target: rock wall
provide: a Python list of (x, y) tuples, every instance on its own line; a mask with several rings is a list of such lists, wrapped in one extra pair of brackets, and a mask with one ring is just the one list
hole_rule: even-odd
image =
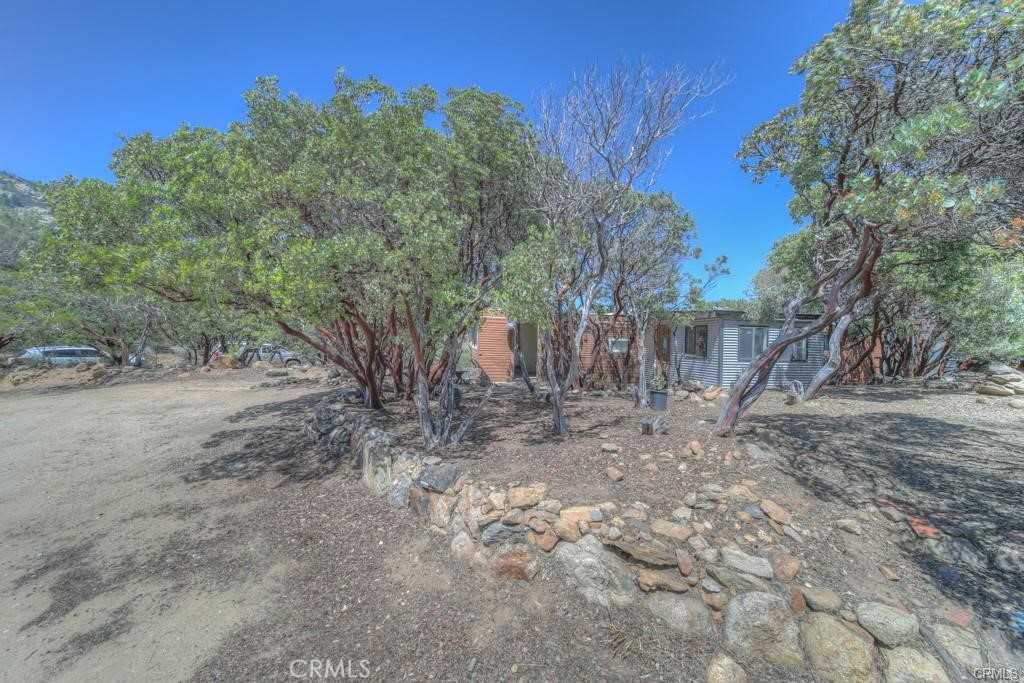
[[(1008, 664), (991, 660), (982, 641), (965, 624), (927, 623), (908, 610), (796, 582), (802, 566), (798, 558), (786, 551), (783, 543), (802, 544), (806, 533), (787, 510), (755, 494), (756, 482), (747, 480), (728, 489), (707, 483), (687, 496), (670, 519), (650, 518), (648, 506), (640, 502), (565, 506), (549, 495), (547, 484), (492, 485), (476, 481), (439, 457), (400, 448), (398, 436), (375, 427), (373, 415), (348, 403), (359, 397), (340, 392), (322, 401), (304, 427), (317, 444), (362, 469), (368, 487), (397, 508), (408, 508), (428, 524), (448, 533), (451, 554), (500, 579), (530, 581), (544, 562), (554, 562), (572, 588), (586, 601), (609, 608), (643, 605), (668, 628), (687, 638), (710, 639), (720, 630), (724, 652), (717, 653), (708, 671), (707, 681), (740, 683), (749, 679), (741, 664), (754, 660), (776, 672), (812, 672), (815, 679), (830, 681), (927, 681), (941, 683), (967, 676), (978, 667)], [(716, 548), (704, 537), (711, 527), (692, 520), (693, 511), (723, 506), (744, 519), (759, 520), (782, 540), (754, 556), (729, 543)]]

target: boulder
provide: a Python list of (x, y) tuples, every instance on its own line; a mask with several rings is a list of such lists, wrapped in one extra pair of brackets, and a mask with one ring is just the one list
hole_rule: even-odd
[(456, 558), (468, 561), (472, 558), (476, 550), (475, 544), (469, 534), (465, 531), (461, 531), (451, 540), (450, 547), (452, 553)]
[(624, 477), (623, 473), (618, 468), (614, 467), (607, 467), (606, 474), (609, 480), (616, 482), (621, 481)]
[(891, 648), (899, 646), (916, 637), (919, 631), (919, 624), (916, 616), (885, 604), (874, 602), (859, 603), (855, 609), (858, 623), (881, 643)]
[(561, 518), (552, 525), (552, 530), (561, 540), (572, 543), (578, 541), (581, 535), (577, 523)]
[(568, 575), (568, 581), (581, 596), (588, 602), (606, 607), (625, 607), (633, 603), (639, 594), (632, 575), (623, 561), (612, 553), (604, 549), (600, 541), (593, 536), (583, 536), (577, 543), (562, 543), (557, 546), (553, 554)]
[(429, 465), (425, 466), (415, 481), (416, 485), (428, 491), (442, 493), (452, 486), (459, 476), (460, 472), (458, 468), (453, 464), (447, 463), (448, 464)]
[(836, 522), (837, 528), (845, 532), (855, 535), (863, 535), (863, 528), (861, 524), (855, 520), (851, 519), (841, 519)]
[(497, 554), (491, 564), (493, 574), (497, 577), (512, 580), (530, 581), (538, 572), (538, 561), (529, 546), (521, 544), (517, 544)]
[(792, 581), (799, 572), (801, 568), (800, 560), (796, 557), (777, 548), (771, 547), (763, 549), (762, 554), (769, 562), (774, 573), (774, 579), (787, 582)]
[(228, 355), (220, 355), (213, 359), (210, 366), (215, 369), (240, 369), (240, 361), (236, 357)]
[(1019, 375), (1020, 373), (1016, 370), (1005, 364), (996, 362), (992, 362), (987, 364), (984, 372), (989, 375)]
[(707, 574), (724, 586), (734, 588), (739, 591), (759, 591), (766, 592), (771, 590), (770, 586), (767, 582), (760, 578), (733, 570), (721, 565), (709, 564), (706, 568)]
[(637, 560), (644, 563), (656, 566), (669, 567), (676, 566), (677, 562), (673, 549), (657, 541), (647, 541), (640, 539), (632, 540), (622, 539), (616, 540), (606, 539), (604, 543), (617, 549)]
[(677, 593), (684, 593), (688, 591), (690, 585), (679, 576), (678, 572), (669, 570), (656, 570), (631, 565), (630, 570), (634, 573), (638, 585), (644, 592), (659, 591), (669, 591)]
[(762, 578), (769, 579), (773, 578), (774, 574), (771, 564), (767, 559), (749, 555), (740, 550), (726, 547), (721, 549), (721, 558), (726, 565), (740, 572), (753, 575)]
[(669, 426), (667, 421), (664, 417), (660, 416), (645, 416), (640, 419), (641, 435), (654, 435), (658, 434), (662, 435), (667, 434), (669, 430)]
[(798, 669), (803, 667), (803, 654), (800, 647), (798, 626), (785, 601), (775, 595), (764, 592), (750, 592), (740, 594), (729, 602), (725, 609), (724, 641), (728, 650), (739, 657), (755, 657), (763, 659), (779, 667), (790, 669)]
[(669, 538), (681, 542), (685, 542), (694, 532), (693, 527), (689, 525), (676, 523), (661, 519), (654, 519), (650, 525), (650, 529), (653, 534)]
[(934, 656), (906, 646), (883, 651), (884, 666), (886, 683), (949, 683), (949, 679), (938, 660)]
[(739, 664), (723, 653), (717, 653), (712, 660), (707, 672), (707, 683), (748, 683), (749, 679), (747, 674)]
[(1009, 396), (1013, 396), (1015, 393), (1013, 389), (1005, 386), (992, 383), (985, 383), (976, 390), (979, 394), (1002, 397)]
[(819, 612), (838, 612), (842, 607), (842, 600), (840, 595), (833, 591), (826, 589), (805, 587), (801, 587), (800, 590), (809, 609)]
[(935, 642), (963, 667), (968, 669), (984, 667), (984, 658), (979, 641), (971, 631), (950, 624), (938, 623), (931, 627)]
[(264, 373), (266, 377), (272, 378), (279, 377), (289, 377), (289, 371), (283, 368), (275, 368), (268, 370)]
[(773, 501), (768, 499), (763, 499), (760, 504), (760, 509), (772, 520), (780, 524), (789, 524), (791, 520), (791, 513), (780, 506)]
[(513, 487), (508, 489), (506, 501), (507, 506), (511, 508), (527, 508), (535, 506), (543, 499), (547, 491), (547, 486), (543, 484), (520, 487)]
[(500, 522), (496, 522), (491, 524), (485, 528), (481, 534), (481, 540), (483, 544), (488, 546), (510, 538), (518, 534), (526, 533), (529, 529), (524, 525), (507, 525)]
[(621, 449), (619, 445), (611, 442), (601, 443), (601, 451), (608, 453), (618, 453)]
[(705, 638), (711, 634), (713, 627), (710, 611), (701, 599), (695, 595), (660, 592), (649, 595), (646, 600), (648, 609), (658, 618), (665, 622), (670, 629), (682, 634), (685, 639), (696, 638)]
[(816, 612), (811, 614), (803, 624), (803, 636), (805, 649), (811, 667), (820, 678), (831, 683), (874, 683), (877, 679), (874, 660), (874, 647), (856, 634), (840, 621), (824, 613)]
[(388, 502), (392, 507), (399, 508), (403, 508), (407, 507), (409, 503), (410, 489), (412, 485), (412, 480), (409, 475), (403, 473), (396, 478), (392, 483), (390, 488), (388, 489), (386, 497)]

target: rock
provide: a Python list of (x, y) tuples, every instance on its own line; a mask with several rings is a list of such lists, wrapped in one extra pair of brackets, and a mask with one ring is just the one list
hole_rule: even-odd
[(500, 516), (502, 523), (509, 525), (524, 525), (527, 517), (522, 509), (514, 508), (509, 510)]
[(708, 637), (713, 629), (711, 615), (706, 606), (700, 598), (691, 594), (684, 595), (661, 592), (649, 595), (646, 600), (647, 607), (655, 616), (665, 622), (668, 627), (674, 631), (683, 634), (684, 639)]
[(233, 356), (225, 355), (220, 355), (213, 359), (210, 366), (215, 369), (240, 369), (240, 363), (239, 359)]
[(498, 542), (512, 537), (517, 534), (525, 533), (529, 530), (523, 525), (507, 525), (500, 522), (490, 524), (484, 529), (481, 535), (481, 540), (484, 545), (492, 545)]
[(884, 666), (886, 683), (949, 683), (949, 679), (938, 660), (932, 656), (915, 649), (903, 646), (890, 650), (883, 651)]
[(760, 578), (733, 570), (721, 565), (709, 564), (706, 568), (707, 574), (720, 583), (731, 588), (741, 591), (770, 591), (771, 587), (768, 583)]
[(905, 520), (905, 516), (902, 512), (895, 508), (887, 506), (882, 506), (878, 508), (879, 513), (881, 514), (889, 520), (895, 522), (900, 522)]
[(780, 524), (789, 524), (791, 520), (791, 513), (769, 499), (763, 499), (760, 503), (760, 509), (771, 519)]
[(965, 629), (950, 624), (938, 623), (931, 627), (935, 642), (940, 646), (955, 660), (962, 666), (968, 669), (984, 667), (984, 659), (980, 643), (973, 633)]
[(451, 513), (456, 501), (455, 497), (432, 493), (429, 496), (429, 506), (428, 510), (431, 523), (440, 528), (446, 528), (451, 520)]
[(623, 473), (615, 467), (608, 467), (606, 471), (606, 475), (611, 481), (616, 482), (621, 481), (624, 477)]
[(669, 430), (669, 426), (667, 421), (664, 416), (645, 416), (640, 418), (641, 434), (644, 435), (667, 434)]
[(687, 448), (691, 456), (698, 458), (702, 457), (704, 454), (704, 449), (702, 445), (698, 440), (692, 440), (687, 444)]
[(408, 506), (409, 502), (410, 488), (412, 485), (412, 480), (409, 475), (403, 473), (394, 480), (386, 495), (386, 499), (391, 506), (397, 508), (404, 508)]
[(693, 558), (684, 550), (680, 549), (676, 549), (675, 553), (679, 571), (682, 576), (688, 576), (693, 572), (694, 564)]
[(614, 547), (637, 560), (655, 566), (671, 567), (677, 564), (674, 551), (663, 544), (654, 540), (646, 541), (641, 539), (631, 540), (622, 539), (618, 540), (606, 539), (604, 544)]
[(820, 678), (831, 683), (874, 683), (877, 679), (874, 661), (874, 648), (854, 633), (841, 622), (826, 614), (819, 612), (810, 614), (803, 626), (803, 637), (805, 649), (811, 667)]
[(488, 501), (495, 510), (503, 510), (506, 506), (507, 494), (503, 491), (497, 491), (489, 493), (488, 497)]
[(513, 487), (508, 489), (506, 501), (508, 507), (515, 508), (527, 508), (535, 506), (543, 499), (546, 493), (547, 489), (546, 485), (535, 485), (523, 487)]
[(621, 539), (623, 534), (619, 528), (615, 526), (613, 526), (608, 529), (607, 536), (610, 540), (616, 540)]
[(1018, 377), (1021, 376), (1019, 372), (1013, 368), (1005, 364), (996, 362), (991, 362), (986, 365), (985, 372), (988, 375), (1010, 375)]
[(657, 535), (670, 538), (680, 542), (685, 542), (694, 532), (693, 528), (689, 525), (681, 524), (662, 519), (656, 519), (651, 522), (650, 526), (651, 532)]
[(738, 571), (767, 579), (773, 578), (774, 574), (771, 564), (767, 559), (749, 555), (740, 550), (726, 547), (720, 550), (721, 556), (726, 565)]
[(919, 630), (918, 619), (914, 615), (884, 604), (875, 602), (863, 602), (856, 606), (855, 611), (859, 624), (880, 642), (890, 648), (898, 646), (916, 637)]
[(552, 525), (552, 531), (562, 540), (567, 542), (574, 543), (580, 539), (580, 532), (577, 523), (561, 518)]
[(1013, 396), (1015, 393), (1013, 389), (1006, 386), (992, 383), (988, 383), (981, 386), (977, 389), (977, 392), (984, 395), (1004, 397), (1007, 396)]
[(517, 544), (497, 554), (492, 563), (492, 571), (496, 577), (512, 580), (522, 580), (529, 581), (535, 576), (538, 570), (538, 561), (529, 546)]
[(638, 585), (643, 591), (648, 592), (662, 590), (680, 593), (688, 591), (690, 585), (679, 577), (678, 572), (663, 570), (656, 570), (631, 565), (630, 570), (634, 573)]
[(280, 368), (275, 368), (268, 370), (264, 373), (266, 377), (272, 378), (277, 377), (288, 377), (290, 373), (286, 369)]
[(993, 400), (984, 396), (980, 396), (976, 398), (976, 403), (983, 405), (991, 405), (993, 402)]
[(852, 519), (839, 519), (835, 524), (837, 528), (848, 533), (859, 536), (863, 534), (863, 528), (860, 523)]
[(787, 582), (792, 581), (799, 572), (801, 568), (801, 564), (799, 559), (793, 555), (773, 547), (769, 547), (763, 551), (763, 555), (769, 562), (774, 573), (775, 579)]
[(528, 541), (545, 552), (551, 552), (558, 543), (560, 539), (551, 529), (547, 529), (541, 532), (532, 531), (528, 532)]
[(749, 679), (747, 674), (739, 664), (723, 653), (718, 653), (712, 660), (707, 672), (707, 683), (748, 683)]
[(799, 641), (799, 629), (785, 601), (775, 595), (765, 592), (748, 592), (739, 595), (725, 607), (724, 641), (729, 652), (742, 657), (759, 657), (781, 668), (796, 669), (803, 667), (803, 656)]
[(104, 378), (110, 374), (106, 369), (101, 367), (92, 370), (90, 377), (94, 380)]
[(1017, 399), (1013, 399), (1008, 402), (1009, 407), (1020, 410), (1024, 408), (1024, 400)]
[(842, 607), (842, 600), (840, 595), (834, 591), (820, 588), (801, 587), (800, 589), (803, 595), (808, 608), (814, 611), (821, 612), (838, 612)]
[(746, 510), (750, 517), (756, 520), (761, 520), (765, 518), (765, 514), (763, 510), (758, 506), (750, 506), (746, 508)]
[(614, 443), (607, 442), (601, 444), (601, 451), (608, 453), (618, 453), (621, 449), (619, 445)]
[(578, 593), (588, 602), (606, 607), (626, 607), (634, 602), (638, 594), (634, 580), (625, 563), (612, 553), (604, 549), (600, 541), (592, 536), (585, 536), (575, 543), (562, 543), (557, 546), (553, 554), (566, 571), (570, 582)]
[(879, 568), (880, 573), (888, 580), (893, 581), (899, 581), (900, 577), (894, 570), (889, 567), (885, 565), (880, 565)]
[(445, 491), (458, 479), (460, 472), (456, 465), (450, 464), (431, 465), (425, 466), (415, 481), (416, 485), (426, 490), (441, 493)]
[(468, 533), (464, 531), (460, 531), (452, 540), (450, 546), (451, 552), (456, 558), (469, 561), (477, 550), (472, 539)]
[(539, 510), (555, 515), (559, 514), (562, 508), (562, 504), (559, 500), (553, 499), (549, 499), (543, 500), (537, 506)]
[(746, 486), (739, 484), (730, 487), (726, 493), (729, 499), (738, 502), (753, 502), (757, 500), (757, 496)]

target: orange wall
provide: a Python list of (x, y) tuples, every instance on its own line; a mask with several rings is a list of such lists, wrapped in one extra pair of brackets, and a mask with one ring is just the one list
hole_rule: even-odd
[(500, 313), (487, 313), (483, 318), (480, 324), (478, 333), (477, 346), (473, 351), (473, 359), (487, 377), (494, 382), (501, 382), (510, 381), (513, 376), (513, 356), (510, 344), (510, 335), (513, 331), (507, 327), (508, 318)]

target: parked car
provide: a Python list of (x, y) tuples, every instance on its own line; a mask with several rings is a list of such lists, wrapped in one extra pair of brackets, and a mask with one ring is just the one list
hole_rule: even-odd
[(239, 355), (243, 365), (248, 365), (256, 361), (260, 361), (287, 366), (297, 365), (304, 362), (304, 358), (299, 354), (278, 345), (270, 343), (264, 343), (257, 347), (243, 347)]
[(27, 365), (34, 364), (46, 364), (58, 366), (72, 366), (82, 363), (92, 364), (99, 363), (107, 363), (108, 358), (96, 348), (89, 346), (44, 346), (28, 348), (14, 358), (14, 363)]

